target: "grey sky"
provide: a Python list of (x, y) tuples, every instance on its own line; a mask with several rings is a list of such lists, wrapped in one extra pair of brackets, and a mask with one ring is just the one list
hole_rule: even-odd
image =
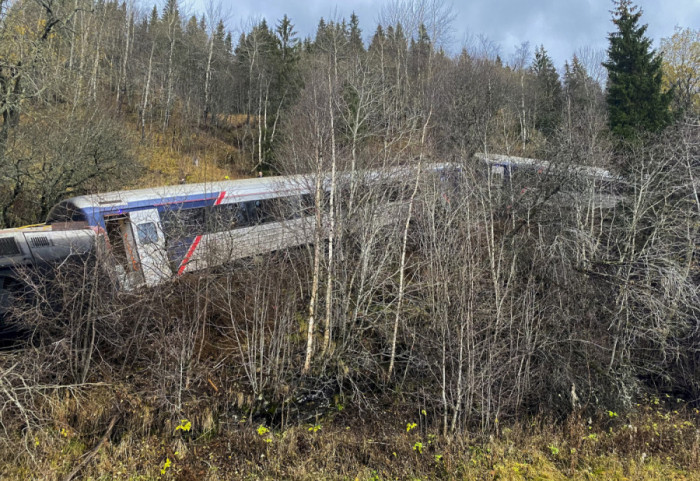
[[(529, 40), (531, 53), (537, 45), (543, 44), (559, 68), (577, 49), (587, 46), (594, 50), (604, 50), (607, 46), (607, 34), (614, 29), (610, 19), (611, 0), (454, 0), (452, 4), (456, 16), (453, 26), (453, 38), (449, 51), (458, 51), (463, 45), (476, 43), (481, 34), (500, 47), (500, 56), (507, 62), (513, 55), (516, 46)], [(300, 37), (313, 36), (320, 18), (331, 19), (348, 18), (353, 11), (358, 15), (365, 40), (369, 41), (376, 27), (380, 8), (389, 0), (348, 0), (342, 1), (308, 0), (221, 0), (230, 10), (229, 26), (238, 30), (252, 19), (265, 17), (272, 26), (286, 13), (292, 20)], [(647, 33), (657, 44), (660, 39), (672, 35), (675, 26), (700, 28), (700, 0), (636, 0), (644, 12), (642, 21), (650, 26)], [(193, 0), (196, 6), (209, 0)]]

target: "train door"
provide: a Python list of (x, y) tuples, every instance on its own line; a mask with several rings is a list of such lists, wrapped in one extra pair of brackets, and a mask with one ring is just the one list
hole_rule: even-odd
[(156, 209), (140, 210), (129, 214), (135, 242), (140, 260), (141, 269), (147, 285), (153, 286), (172, 276), (172, 272), (168, 260), (166, 248), (165, 237), (162, 229), (158, 212)]
[(105, 224), (114, 266), (119, 282), (123, 289), (129, 290), (144, 283), (144, 278), (138, 253), (137, 247), (128, 215), (122, 215), (105, 217)]

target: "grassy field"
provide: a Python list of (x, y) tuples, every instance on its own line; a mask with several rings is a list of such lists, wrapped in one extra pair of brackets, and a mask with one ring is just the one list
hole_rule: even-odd
[(108, 388), (97, 388), (93, 396), (79, 399), (71, 394), (47, 398), (46, 416), (53, 416), (53, 422), (32, 432), (12, 433), (2, 449), (0, 471), (3, 480), (47, 479), (212, 480), (236, 479), (345, 480), (664, 480), (700, 480), (699, 463), (700, 413), (679, 401), (652, 399), (639, 405), (628, 418), (608, 411), (591, 418), (573, 415), (561, 423), (538, 418), (501, 427), (490, 435), (468, 435), (440, 436), (420, 412), (413, 416), (398, 412), (385, 412), (369, 416), (336, 409), (313, 424), (297, 425), (280, 431), (261, 422), (203, 411), (194, 418), (159, 422), (144, 400), (121, 399), (119, 411), (102, 409), (110, 395)]

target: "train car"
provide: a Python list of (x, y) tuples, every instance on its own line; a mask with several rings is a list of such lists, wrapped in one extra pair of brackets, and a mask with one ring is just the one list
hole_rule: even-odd
[[(297, 175), (179, 185), (105, 193), (75, 197), (62, 201), (50, 211), (45, 224), (21, 228), (0, 230), (0, 306), (3, 301), (3, 286), (14, 281), (14, 271), (21, 267), (58, 264), (68, 258), (93, 255), (101, 244), (106, 247), (107, 257), (121, 289), (129, 290), (143, 285), (154, 286), (179, 275), (255, 255), (313, 242), (315, 227), (314, 204), (315, 176)], [(352, 175), (353, 181), (368, 184), (380, 183), (384, 186), (404, 182), (416, 173), (414, 168), (400, 167), (379, 171), (360, 171)], [(396, 196), (387, 199), (380, 214), (386, 223), (397, 219), (397, 210), (406, 200)], [(430, 164), (426, 171), (440, 173), (439, 177), (444, 177), (448, 164)], [(330, 175), (325, 175), (320, 184), (326, 198), (330, 189)], [(339, 173), (338, 185), (349, 184), (351, 174)], [(337, 194), (342, 198), (343, 186)]]
[(17, 269), (30, 267), (39, 270), (45, 269), (62, 262), (72, 257), (82, 257), (89, 256), (94, 250), (96, 235), (96, 231), (90, 228), (84, 220), (77, 222), (57, 222), (11, 229), (0, 230), (0, 314), (8, 306), (10, 294), (22, 288), (22, 283), (17, 276)]
[(89, 226), (105, 237), (122, 288), (129, 289), (142, 285), (153, 286), (178, 275), (260, 253), (301, 244), (308, 240), (301, 224), (309, 217), (299, 215), (310, 202), (312, 182), (308, 176), (287, 176), (181, 185), (86, 196), (70, 199), (56, 206), (57, 215), (47, 221), (64, 220), (61, 216), (71, 217), (73, 208), (77, 208), (87, 219)]
[[(302, 203), (308, 204), (311, 193), (308, 176), (290, 176), (191, 184), (97, 194), (70, 198), (59, 203), (50, 211), (45, 224), (20, 228), (0, 230), (0, 291), (13, 280), (17, 268), (47, 266), (59, 263), (71, 257), (94, 254), (99, 240), (106, 246), (121, 288), (130, 289), (141, 285), (154, 286), (167, 279), (181, 274), (257, 253), (256, 249), (274, 250), (306, 242), (306, 237), (298, 235), (305, 229), (296, 228), (302, 221)], [(287, 218), (282, 214), (283, 205), (289, 208)]]
[(475, 153), (475, 157), (487, 167), (490, 180), (497, 183), (507, 182), (516, 174), (550, 174), (558, 172), (563, 172), (570, 175), (598, 181), (607, 184), (621, 183), (624, 179), (603, 168), (580, 165), (558, 165), (544, 160), (496, 154)]

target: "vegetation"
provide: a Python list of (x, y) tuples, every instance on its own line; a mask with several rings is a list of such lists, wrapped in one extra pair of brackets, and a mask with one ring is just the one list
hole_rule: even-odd
[(662, 65), (664, 74), (663, 79), (664, 88), (668, 90), (672, 88), (674, 92), (673, 101), (675, 109), (680, 112), (691, 112), (697, 115), (700, 109), (700, 29), (693, 30), (689, 28), (684, 29), (678, 28), (671, 38), (662, 39), (661, 45), (664, 61)]
[(647, 25), (638, 25), (642, 12), (630, 0), (617, 0), (613, 21), (619, 30), (609, 35), (610, 44), (608, 55), (609, 60), (604, 64), (608, 71), (609, 77), (607, 89), (607, 97), (610, 130), (616, 135), (629, 139), (637, 135), (641, 130), (657, 131), (669, 124), (670, 114), (668, 107), (672, 97), (672, 92), (662, 92), (662, 57), (657, 55), (651, 48), (651, 40), (645, 36)]
[[(543, 45), (533, 54), (524, 43), (507, 65), (485, 37), (453, 56), (443, 49), (453, 14), (444, 2), (390, 2), (366, 46), (358, 18), (321, 20), (314, 38), (299, 39), (290, 17), (251, 24), (234, 42), (223, 9), (211, 2), (203, 15), (186, 16), (176, 0), (142, 13), (130, 3), (84, 0), (0, 0), (0, 224), (8, 227), (41, 220), (57, 200), (82, 193), (266, 173), (329, 175), (328, 196), (315, 183), (315, 243), (184, 276), (153, 289), (119, 292), (107, 258), (61, 265), (46, 275), (23, 271), (23, 289), (4, 321), (25, 330), (18, 343), (0, 355), (0, 473), (7, 479), (320, 479), (697, 479), (699, 447), (700, 349), (697, 245), (700, 211), (697, 186), (700, 133), (697, 105), (696, 30), (682, 30), (662, 42), (663, 59), (651, 50), (639, 12), (628, 0), (617, 1), (605, 83), (596, 54), (582, 49), (558, 72)], [(478, 152), (538, 157), (550, 167), (511, 177), (500, 187), (473, 155)], [(445, 160), (459, 166), (460, 175), (448, 187), (430, 174), (430, 165)], [(581, 166), (611, 171), (608, 180), (579, 174)], [(398, 182), (389, 175), (397, 166), (409, 166), (415, 174)], [(368, 168), (378, 173), (369, 184), (358, 174)], [(620, 150), (618, 137), (635, 139)], [(386, 208), (399, 197), (402, 208)]]

